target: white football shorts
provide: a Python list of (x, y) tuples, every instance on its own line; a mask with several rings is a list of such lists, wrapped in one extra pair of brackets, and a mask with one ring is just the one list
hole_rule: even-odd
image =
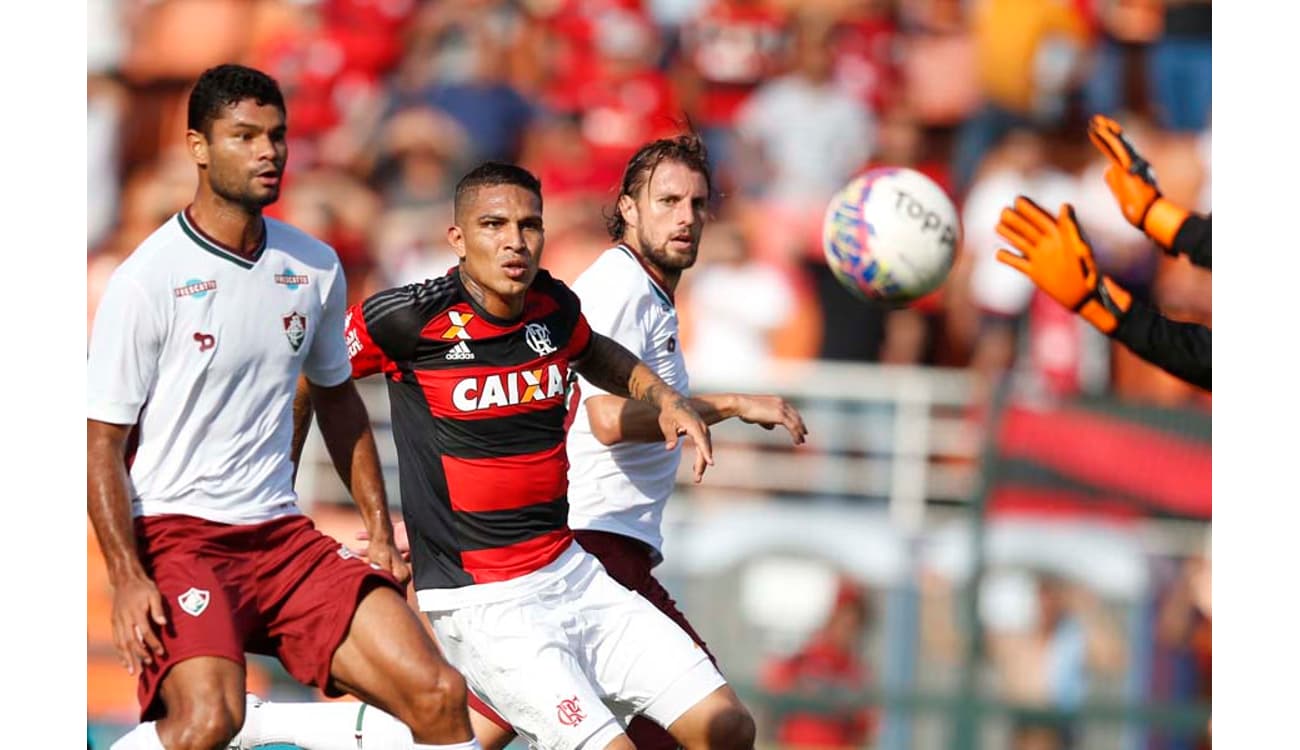
[(646, 599), (613, 580), (596, 558), (575, 544), (550, 565), (527, 576), (551, 577), (544, 585), (515, 598), (470, 605), (447, 611), (426, 611), (445, 657), (465, 678), (471, 690), (517, 730), (530, 745), (545, 750), (601, 750), (621, 733), (632, 716), (642, 714), (666, 728), (726, 681), (705, 653), (690, 637)]

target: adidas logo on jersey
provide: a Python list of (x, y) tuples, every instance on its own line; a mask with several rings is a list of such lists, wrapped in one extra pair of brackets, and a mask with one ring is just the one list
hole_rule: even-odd
[(475, 356), (468, 346), (465, 341), (460, 341), (448, 351), (445, 357), (448, 360), (473, 360)]

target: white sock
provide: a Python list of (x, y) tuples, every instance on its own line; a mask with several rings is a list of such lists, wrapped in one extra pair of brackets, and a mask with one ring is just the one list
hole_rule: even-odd
[(412, 750), (482, 750), (476, 738), (465, 742), (445, 745), (417, 744), (412, 744)]
[(165, 750), (157, 734), (155, 722), (147, 722), (141, 724), (112, 744), (109, 750)]
[(240, 735), (240, 749), (247, 750), (259, 745), (281, 743), (297, 745), (305, 750), (368, 750), (380, 748), (399, 750), (409, 750), (414, 746), (410, 730), (397, 719), (375, 707), (357, 702), (291, 703), (259, 702), (247, 706), (245, 723)]

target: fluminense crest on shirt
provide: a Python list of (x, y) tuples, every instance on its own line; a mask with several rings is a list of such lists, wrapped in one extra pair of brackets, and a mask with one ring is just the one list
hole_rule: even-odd
[(195, 587), (192, 587), (178, 597), (178, 602), (181, 609), (189, 615), (197, 617), (206, 609), (210, 601), (210, 593), (206, 590), (199, 589)]
[(294, 351), (298, 351), (305, 339), (307, 328), (307, 317), (295, 311), (282, 316), (283, 325), (285, 333)]

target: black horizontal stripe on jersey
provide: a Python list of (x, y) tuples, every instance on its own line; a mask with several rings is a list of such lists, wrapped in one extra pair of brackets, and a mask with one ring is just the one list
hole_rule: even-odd
[(474, 579), (463, 569), (459, 554), (459, 546), (454, 534), (454, 513), (446, 499), (449, 495), (443, 465), (438, 452), (438, 422), (431, 413), (422, 388), (411, 379), (397, 382), (389, 381), (388, 391), (397, 453), (402, 516), (407, 525), (416, 589), (445, 588), (471, 585)]
[[(507, 332), (480, 339), (444, 339), (434, 331), (432, 337), (427, 333), (420, 338), (411, 358), (414, 366), (419, 369), (451, 369), (468, 366), (476, 367), (516, 367), (547, 356), (530, 347), (524, 334), (515, 329)], [(551, 334), (551, 343), (556, 351), (563, 350), (567, 345), (574, 331), (576, 319), (571, 312), (559, 309), (544, 316), (523, 320), (517, 328), (521, 329), (533, 323), (545, 325)], [(473, 360), (448, 359), (447, 355), (453, 347), (463, 342), (473, 354)]]
[(569, 508), (567, 497), (561, 497), (552, 501), (516, 509), (476, 512), (455, 512), (455, 528), (462, 551), (468, 551), (499, 548), (522, 542), (565, 527)]
[(390, 359), (400, 365), (411, 360), (415, 356), (421, 340), (420, 333), (428, 322), (441, 311), (455, 304), (459, 297), (459, 287), (449, 275), (416, 284), (410, 284), (376, 293), (363, 302), (362, 309), (366, 329), (371, 338)]
[(564, 422), (568, 411), (562, 399), (554, 407), (541, 411), (521, 413), (484, 419), (468, 419), (436, 418), (439, 443), (442, 453), (455, 458), (472, 459), (522, 455), (540, 452), (551, 448), (565, 439)]

